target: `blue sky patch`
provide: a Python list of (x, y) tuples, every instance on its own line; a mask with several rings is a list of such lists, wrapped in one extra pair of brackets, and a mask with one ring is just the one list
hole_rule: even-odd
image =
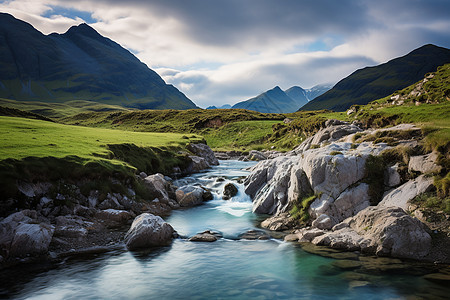
[(90, 24), (95, 23), (98, 21), (96, 19), (92, 17), (92, 13), (90, 12), (77, 10), (75, 9), (58, 6), (50, 5), (51, 9), (45, 12), (42, 16), (47, 18), (51, 18), (52, 16), (56, 16), (60, 15), (68, 18), (75, 19), (78, 17), (82, 19), (87, 23)]

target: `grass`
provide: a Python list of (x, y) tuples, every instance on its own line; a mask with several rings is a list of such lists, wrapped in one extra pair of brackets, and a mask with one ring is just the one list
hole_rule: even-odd
[(0, 178), (2, 185), (6, 190), (0, 198), (13, 196), (16, 191), (15, 186), (16, 180), (40, 181), (66, 179), (75, 180), (85, 178), (103, 181), (111, 177), (121, 179), (134, 180), (134, 175), (138, 170), (150, 173), (160, 172), (169, 174), (175, 166), (185, 167), (188, 162), (186, 156), (177, 152), (184, 149), (186, 143), (203, 141), (201, 137), (194, 135), (188, 137), (174, 133), (148, 133), (65, 125), (46, 121), (0, 116), (0, 145)]
[(83, 158), (109, 157), (112, 151), (108, 149), (108, 144), (133, 144), (139, 147), (168, 147), (173, 146), (178, 147), (184, 145), (190, 140), (198, 142), (201, 138), (197, 136), (187, 140), (181, 137), (184, 135), (173, 133), (161, 133), (131, 132), (127, 131), (64, 125), (56, 123), (21, 118), (0, 116), (0, 131), (3, 133), (0, 137), (0, 160), (9, 158), (20, 159), (31, 156), (36, 157), (45, 157), (50, 155), (57, 158), (73, 155)]
[(318, 197), (315, 195), (310, 195), (305, 197), (304, 197), (295, 203), (293, 207), (290, 211), (290, 215), (295, 219), (299, 220), (303, 222), (307, 222), (308, 221), (310, 217), (308, 211), (309, 208), (312, 203)]
[(93, 112), (116, 111), (130, 111), (132, 110), (116, 105), (110, 105), (92, 101), (76, 100), (69, 101), (62, 103), (50, 103), (35, 101), (19, 101), (0, 98), (0, 106), (16, 109), (32, 113), (38, 114), (42, 116), (55, 119), (67, 117), (82, 113)]

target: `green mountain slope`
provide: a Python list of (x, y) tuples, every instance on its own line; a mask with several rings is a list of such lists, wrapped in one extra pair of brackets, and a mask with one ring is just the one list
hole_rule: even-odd
[(0, 13), (0, 97), (15, 100), (27, 100), (49, 102), (63, 102), (71, 100), (91, 100), (106, 104), (142, 109), (185, 109), (196, 108), (195, 104), (173, 86), (166, 84), (158, 74), (139, 61), (135, 56), (115, 42), (102, 36), (92, 28), (85, 24), (71, 27), (66, 33), (45, 35), (38, 31), (29, 24), (19, 20), (8, 14)]
[(344, 111), (354, 104), (366, 104), (371, 101), (385, 97), (398, 90), (408, 86), (422, 79), (426, 73), (436, 71), (437, 67), (450, 62), (450, 50), (432, 45), (425, 45), (402, 57), (391, 60), (389, 62), (373, 67), (368, 67), (356, 71), (336, 84), (332, 89), (302, 107), (301, 110), (307, 110), (330, 109), (337, 111)]

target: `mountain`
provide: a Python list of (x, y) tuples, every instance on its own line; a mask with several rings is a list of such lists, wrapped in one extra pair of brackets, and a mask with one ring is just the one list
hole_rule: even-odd
[(248, 100), (237, 103), (231, 107), (234, 108), (239, 108), (251, 110), (260, 112), (265, 113), (285, 113), (292, 112), (296, 111), (299, 107), (296, 102), (285, 93), (280, 87), (276, 86), (276, 87)]
[(322, 94), (332, 87), (329, 85), (318, 85), (310, 89), (304, 89), (298, 86), (294, 86), (284, 91), (276, 85), (276, 87), (248, 100), (236, 103), (232, 108), (241, 108), (266, 113), (290, 113), (296, 111), (318, 95)]
[(214, 106), (210, 106), (205, 109), (230, 109), (231, 107), (231, 105), (229, 104), (225, 104), (223, 105), (218, 107)]
[(377, 66), (364, 68), (356, 71), (347, 77), (338, 82), (332, 89), (302, 107), (301, 110), (310, 110), (329, 109), (337, 111), (344, 111), (354, 104), (366, 104), (374, 100), (385, 97), (396, 91), (412, 84), (422, 79), (426, 73), (436, 71), (437, 67), (450, 62), (450, 50), (448, 49), (429, 44), (417, 49), (402, 57), (391, 60), (386, 63)]
[(87, 24), (83, 24), (71, 27), (66, 33), (62, 34), (53, 33), (49, 35), (44, 35), (29, 24), (4, 13), (0, 13), (0, 98), (5, 98), (17, 100), (31, 100), (47, 102), (63, 102), (71, 100), (90, 100), (102, 103), (141, 109), (182, 109), (197, 108), (195, 104), (173, 86), (166, 84), (160, 76), (141, 62), (132, 54), (115, 42), (102, 36)]

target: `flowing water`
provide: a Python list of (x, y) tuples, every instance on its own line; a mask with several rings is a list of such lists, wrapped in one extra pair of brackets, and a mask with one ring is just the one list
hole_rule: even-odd
[[(201, 174), (179, 180), (178, 183), (199, 183), (213, 190), (215, 199), (197, 207), (175, 211), (166, 219), (182, 237), (188, 237), (208, 229), (220, 232), (224, 238), (212, 243), (190, 242), (182, 238), (174, 240), (171, 246), (140, 252), (129, 252), (124, 249), (94, 256), (73, 258), (56, 265), (37, 266), (37, 271), (30, 270), (31, 266), (24, 266), (8, 270), (10, 277), (7, 283), (0, 283), (1, 296), (20, 299), (366, 299), (403, 299), (417, 296), (411, 299), (445, 299), (449, 295), (449, 288), (426, 281), (417, 266), (412, 268), (393, 267), (388, 273), (375, 268), (365, 272), (352, 271), (348, 268), (336, 268), (337, 260), (308, 253), (297, 245), (275, 239), (263, 240), (237, 240), (238, 235), (250, 229), (255, 229), (261, 218), (251, 212), (251, 199), (243, 193), (243, 185), (236, 182), (248, 173), (242, 169), (253, 164), (233, 161), (222, 161), (221, 165)], [(239, 194), (228, 201), (222, 200), (223, 186), (231, 181), (239, 186)]]

